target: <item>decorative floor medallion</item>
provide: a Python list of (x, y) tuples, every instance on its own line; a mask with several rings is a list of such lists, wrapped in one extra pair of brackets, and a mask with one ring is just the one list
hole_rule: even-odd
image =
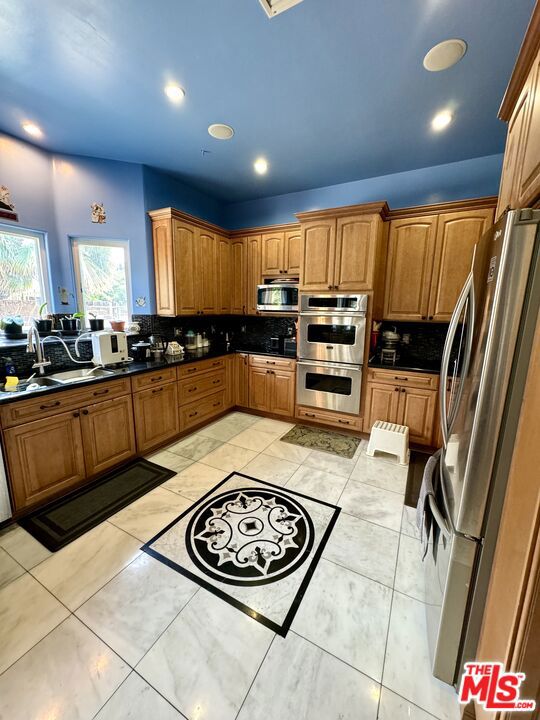
[(281, 635), (286, 635), (340, 511), (336, 506), (238, 473), (232, 473), (145, 545), (143, 550), (196, 582)]

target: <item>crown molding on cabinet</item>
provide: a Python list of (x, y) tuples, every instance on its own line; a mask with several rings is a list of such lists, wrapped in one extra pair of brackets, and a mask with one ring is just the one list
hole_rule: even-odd
[(255, 234), (275, 233), (279, 232), (299, 230), (299, 223), (288, 223), (286, 224), (273, 225), (239, 229), (228, 232), (230, 238), (242, 237)]
[(362, 214), (380, 214), (383, 220), (386, 220), (390, 213), (390, 209), (386, 201), (378, 201), (374, 202), (347, 206), (296, 213), (296, 217), (302, 222), (322, 219), (336, 216), (343, 217)]
[(452, 201), (428, 205), (424, 205), (412, 207), (408, 207), (392, 210), (388, 214), (388, 220), (400, 219), (452, 212), (464, 210), (487, 209), (495, 208), (498, 200), (498, 196), (488, 196), (486, 197), (456, 201)]
[(218, 226), (203, 220), (197, 217), (170, 207), (169, 207), (148, 211), (148, 215), (153, 221), (158, 220), (175, 219), (184, 221), (214, 233), (227, 237), (229, 236), (229, 232)]

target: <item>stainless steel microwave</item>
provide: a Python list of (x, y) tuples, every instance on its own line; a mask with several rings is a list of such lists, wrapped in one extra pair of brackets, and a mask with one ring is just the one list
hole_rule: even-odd
[(270, 283), (257, 286), (257, 310), (264, 312), (298, 312), (298, 285), (295, 283), (282, 283)]

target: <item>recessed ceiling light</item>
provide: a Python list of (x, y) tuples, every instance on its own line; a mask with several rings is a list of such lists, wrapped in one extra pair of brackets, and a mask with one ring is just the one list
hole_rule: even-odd
[(439, 131), (447, 127), (451, 122), (453, 118), (452, 114), (447, 110), (441, 112), (434, 116), (432, 120), (432, 127), (435, 131)]
[(255, 172), (261, 175), (265, 174), (267, 172), (268, 168), (268, 163), (266, 159), (261, 157), (254, 162), (254, 166)]
[(22, 123), (22, 128), (30, 135), (34, 137), (42, 137), (43, 133), (40, 127), (34, 123), (29, 121)]
[(442, 42), (431, 48), (425, 56), (423, 62), (424, 68), (429, 71), (434, 72), (442, 71), (451, 67), (461, 60), (467, 51), (467, 43), (460, 39), (450, 39)]
[(220, 140), (228, 140), (232, 138), (234, 134), (234, 130), (231, 126), (224, 124), (220, 123), (211, 124), (208, 128), (208, 133), (213, 137)]
[(182, 87), (173, 84), (169, 84), (164, 88), (164, 92), (171, 101), (176, 102), (180, 102), (184, 99), (185, 95), (185, 91)]

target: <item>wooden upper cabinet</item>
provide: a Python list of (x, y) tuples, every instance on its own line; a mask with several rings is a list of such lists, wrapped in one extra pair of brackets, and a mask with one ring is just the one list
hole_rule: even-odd
[(467, 211), (441, 214), (438, 219), (436, 246), (430, 294), (428, 319), (438, 321), (449, 321), (464, 283), (471, 269), (474, 247), (493, 222), (493, 209), (481, 209), (474, 211)]
[(285, 240), (283, 231), (275, 233), (266, 233), (262, 235), (261, 245), (262, 261), (262, 268), (261, 272), (263, 276), (266, 275), (273, 276), (283, 274), (284, 258), (284, 248)]
[(523, 123), (521, 147), (521, 152), (518, 159), (520, 170), (517, 180), (516, 194), (517, 198), (517, 207), (527, 207), (534, 203), (540, 196), (540, 50), (533, 63), (526, 89), (528, 97), (528, 110)]
[(325, 291), (332, 290), (334, 285), (334, 271), (336, 224), (335, 218), (330, 218), (302, 223), (303, 254), (302, 267), (300, 279), (301, 290), (308, 291)]
[(196, 314), (199, 306), (199, 288), (198, 267), (199, 263), (198, 244), (198, 229), (189, 223), (173, 220), (174, 253), (175, 261), (174, 265), (176, 296), (176, 310), (175, 315), (191, 315)]
[(392, 221), (390, 227), (384, 310), (384, 318), (391, 320), (419, 321), (427, 319), (429, 298), (437, 229), (437, 215), (418, 218), (410, 218)]
[(85, 407), (81, 411), (81, 424), (86, 470), (87, 477), (91, 477), (127, 460), (135, 454), (136, 450), (132, 397), (128, 395), (120, 398), (99, 403)]
[(508, 207), (515, 208), (517, 199), (520, 169), (519, 162), (523, 146), (523, 132), (529, 107), (529, 86), (526, 86), (523, 90), (509, 123), (499, 194), (496, 216), (499, 217)]
[(209, 314), (217, 314), (218, 292), (219, 291), (217, 274), (218, 268), (218, 241), (215, 235), (202, 230), (198, 230), (197, 235), (197, 248), (199, 255), (196, 266), (196, 271), (199, 277), (195, 277), (195, 281), (199, 288), (198, 307), (198, 312)]
[(373, 216), (361, 215), (338, 218), (337, 223), (335, 259), (334, 289), (342, 291), (349, 291), (367, 290), (373, 288), (373, 280), (376, 245), (375, 241), (376, 223)]
[(171, 223), (169, 219), (154, 220), (152, 227), (156, 289), (156, 311), (158, 315), (171, 316), (176, 316), (176, 304), (174, 274), (174, 256)]
[(255, 236), (248, 236), (246, 240), (247, 283), (246, 296), (246, 312), (249, 314), (257, 314), (257, 287), (261, 282), (261, 235)]
[(284, 274), (291, 276), (298, 277), (300, 276), (302, 257), (302, 235), (299, 228), (294, 230), (285, 231), (284, 236)]
[(217, 236), (217, 280), (218, 292), (217, 313), (227, 314), (231, 311), (232, 287), (231, 258), (231, 246), (228, 238), (221, 236)]
[(244, 238), (234, 238), (231, 242), (230, 253), (232, 276), (231, 301), (230, 310), (232, 314), (244, 314), (246, 303), (246, 276), (247, 272), (246, 261), (246, 246)]

